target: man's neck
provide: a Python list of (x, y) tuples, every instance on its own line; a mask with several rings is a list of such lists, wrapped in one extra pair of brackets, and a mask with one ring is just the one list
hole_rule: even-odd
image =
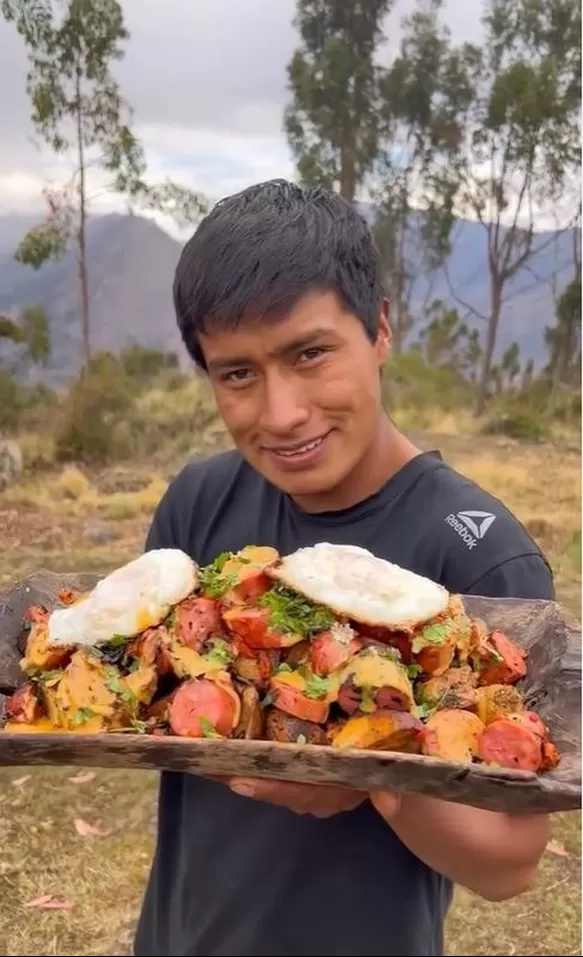
[(337, 487), (321, 494), (294, 497), (295, 503), (304, 511), (314, 513), (329, 511), (339, 511), (357, 504), (374, 494), (394, 475), (404, 466), (422, 452), (384, 415), (377, 433), (370, 447), (357, 466)]

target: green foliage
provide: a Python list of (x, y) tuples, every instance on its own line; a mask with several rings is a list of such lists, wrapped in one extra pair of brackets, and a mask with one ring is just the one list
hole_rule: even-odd
[(173, 353), (166, 352), (156, 349), (135, 344), (122, 350), (120, 357), (121, 363), (127, 376), (142, 387), (151, 384), (152, 380), (164, 370), (174, 370), (178, 368), (178, 357)]
[(14, 433), (20, 424), (22, 408), (22, 396), (18, 381), (10, 371), (0, 368), (0, 435)]
[[(150, 460), (171, 449), (177, 454), (186, 454), (205, 441), (206, 432), (216, 422), (217, 412), (207, 383), (198, 377), (182, 376), (176, 371), (173, 355), (145, 349), (140, 357), (140, 346), (134, 346), (120, 358), (106, 352), (93, 354), (85, 371), (74, 382), (62, 401), (55, 427), (55, 457), (58, 461), (100, 466), (110, 461), (148, 458)], [(144, 360), (152, 373), (146, 378), (140, 360)], [(153, 373), (154, 363), (158, 365), (158, 373)]]
[(546, 371), (550, 379), (553, 392), (562, 385), (575, 386), (581, 381), (581, 279), (578, 274), (565, 288), (557, 303), (556, 325), (547, 329), (545, 336), (549, 352), (549, 361)]
[(399, 52), (391, 66), (380, 74), (379, 86), (382, 138), (375, 168), (375, 180), (372, 190), (380, 215), (375, 227), (375, 238), (384, 260), (386, 285), (391, 302), (395, 352), (399, 352), (413, 325), (412, 302), (419, 297), (416, 293), (419, 282), (426, 282), (441, 269), (450, 250), (450, 237), (453, 224), (453, 202), (458, 186), (456, 162), (464, 132), (464, 115), (472, 95), (457, 50), (452, 46), (449, 31), (439, 22), (442, 0), (420, 0), (411, 14), (403, 19)]
[(88, 276), (86, 258), (86, 226), (90, 197), (87, 175), (89, 168), (96, 166), (111, 176), (107, 188), (126, 195), (130, 201), (172, 215), (182, 225), (199, 217), (206, 207), (203, 197), (169, 181), (153, 187), (145, 182), (146, 162), (144, 150), (131, 128), (132, 110), (123, 97), (111, 67), (125, 56), (122, 45), (129, 37), (119, 0), (65, 0), (57, 5), (45, 0), (2, 0), (1, 8), (5, 18), (14, 23), (28, 50), (27, 91), (31, 106), (31, 120), (37, 132), (55, 153), (75, 155), (71, 180), (65, 188), (47, 195), (48, 209), (45, 220), (36, 226), (23, 238), (16, 251), (17, 260), (38, 270), (48, 259), (61, 259), (73, 238), (76, 242), (79, 267), (80, 312), (85, 363), (90, 355)]
[(390, 361), (383, 373), (382, 384), (382, 393), (383, 403), (390, 413), (405, 408), (422, 414), (425, 410), (452, 412), (467, 405), (471, 401), (472, 391), (471, 385), (458, 370), (449, 366), (429, 365), (419, 348), (412, 348), (401, 353)]
[(38, 305), (32, 305), (24, 308), (18, 320), (14, 320), (4, 315), (0, 315), (0, 340), (5, 339), (23, 347), (23, 359), (38, 365), (45, 365), (50, 355), (51, 348), (49, 322), (44, 309)]
[(73, 385), (64, 403), (55, 436), (56, 460), (86, 463), (101, 463), (124, 455), (125, 451), (116, 434), (116, 428), (127, 416), (132, 404), (132, 396), (127, 377), (120, 360), (108, 353), (98, 353), (93, 356), (80, 376)]
[(25, 386), (21, 383), (13, 372), (5, 368), (0, 368), (0, 434), (14, 435), (20, 432), (32, 429), (39, 429), (45, 432), (50, 425), (52, 414), (57, 405), (57, 398), (54, 392), (45, 385)]
[(493, 412), (489, 414), (480, 431), (485, 435), (498, 435), (531, 443), (538, 443), (547, 438), (549, 433), (547, 421), (539, 416), (531, 409), (518, 407), (502, 410), (497, 414)]
[[(465, 45), (466, 84), (472, 92), (463, 145), (458, 160), (459, 187), (455, 202), (483, 225), (487, 239), (487, 265), (490, 275), (490, 300), (488, 313), (483, 315), (487, 328), (477, 391), (476, 414), (483, 412), (488, 392), (506, 284), (542, 248), (535, 235), (535, 215), (543, 210), (551, 212), (580, 167), (581, 7), (577, 0), (486, 0), (483, 20), (485, 33), (482, 46)], [(458, 301), (475, 312), (459, 295)]]
[(357, 4), (339, 0), (298, 0), (295, 24), (302, 40), (287, 68), (292, 100), (285, 112), (284, 127), (303, 182), (338, 187), (343, 197), (353, 201), (356, 190), (376, 158), (379, 132), (378, 81), (379, 70), (374, 61), (374, 54), (382, 36), (382, 19), (392, 5), (392, 0), (362, 0)]
[(24, 338), (27, 348), (27, 355), (31, 362), (45, 366), (50, 356), (51, 346), (48, 319), (44, 309), (37, 305), (33, 305), (25, 308), (22, 313), (21, 322)]
[(419, 346), (426, 362), (430, 366), (437, 366), (448, 369), (467, 379), (471, 383), (475, 382), (481, 351), (478, 330), (470, 328), (466, 322), (462, 321), (456, 309), (449, 309), (439, 300), (432, 300), (426, 311), (426, 323), (419, 335)]
[(21, 325), (4, 315), (0, 315), (0, 339), (6, 339), (14, 343), (22, 344), (25, 340), (25, 332)]

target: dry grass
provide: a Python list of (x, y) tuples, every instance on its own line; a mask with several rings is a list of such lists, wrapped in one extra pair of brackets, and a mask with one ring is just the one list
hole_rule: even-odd
[[(0, 955), (126, 955), (152, 854), (156, 777), (149, 772), (87, 771), (78, 768), (0, 769)], [(55, 569), (109, 568), (132, 556), (141, 548), (150, 512), (168, 477), (133, 466), (80, 477), (71, 470), (26, 481), (21, 488), (0, 497), (0, 584), (42, 566)], [(442, 435), (424, 434), (418, 437), (424, 448), (440, 447), (448, 461), (503, 499), (528, 526), (548, 554), (556, 573), (559, 597), (576, 616), (580, 617), (580, 456), (575, 452), (542, 446), (530, 447), (483, 438), (467, 442), (452, 421)], [(521, 898), (502, 904), (487, 904), (469, 893), (458, 891), (447, 924), (447, 955), (573, 955), (581, 953), (580, 861), (581, 855), (579, 814), (558, 815), (554, 821), (554, 839), (543, 859), (536, 886)], [(50, 894), (64, 909), (24, 906)]]

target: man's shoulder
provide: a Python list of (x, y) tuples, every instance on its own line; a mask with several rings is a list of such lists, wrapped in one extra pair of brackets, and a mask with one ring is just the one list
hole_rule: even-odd
[(458, 471), (444, 461), (428, 473), (426, 482), (419, 485), (418, 494), (424, 505), (418, 509), (422, 526), (420, 535), (432, 550), (444, 576), (469, 591), (483, 583), (485, 578), (495, 573), (498, 580), (515, 577), (518, 567), (521, 574), (540, 574), (546, 582), (552, 575), (546, 556), (525, 525), (503, 501), (476, 481)]
[(459, 538), (466, 546), (466, 550), (471, 552), (476, 550), (482, 542), (492, 548), (503, 546), (511, 550), (541, 551), (521, 520), (504, 502), (477, 482), (443, 462), (440, 467), (433, 470), (429, 475), (430, 487), (420, 490), (425, 500), (425, 520), (431, 527), (433, 533), (438, 532), (445, 542), (454, 542)]

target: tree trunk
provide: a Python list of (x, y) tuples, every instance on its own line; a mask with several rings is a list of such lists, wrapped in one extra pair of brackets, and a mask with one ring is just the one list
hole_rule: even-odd
[(482, 416), (485, 408), (494, 351), (502, 304), (502, 284), (499, 276), (491, 273), (490, 284), (490, 316), (487, 327), (486, 336), (479, 376), (474, 411), (474, 417)]
[(81, 79), (78, 71), (76, 82), (77, 108), (76, 112), (77, 128), (78, 167), (79, 224), (77, 234), (78, 256), (78, 277), (80, 292), (81, 324), (83, 359), (83, 366), (87, 368), (90, 358), (89, 312), (88, 278), (87, 273), (86, 250), (86, 193), (84, 149), (82, 121)]
[(353, 144), (342, 146), (340, 160), (340, 195), (345, 199), (352, 203), (354, 200), (356, 189), (356, 165)]

